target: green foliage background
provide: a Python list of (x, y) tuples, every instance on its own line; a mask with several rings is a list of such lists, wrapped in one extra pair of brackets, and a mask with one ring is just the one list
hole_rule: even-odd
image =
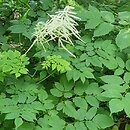
[[(130, 2), (126, 0), (78, 0), (23, 0), (0, 0), (0, 130), (81, 130), (129, 130), (130, 128), (130, 80)], [(34, 40), (32, 36), (36, 24), (41, 21), (46, 22), (49, 18), (48, 14), (52, 14), (59, 9), (63, 9), (67, 5), (75, 6), (76, 15), (81, 19), (77, 28), (80, 33), (82, 41), (72, 38), (74, 46), (66, 44), (66, 48), (76, 55), (75, 59), (62, 48), (58, 47), (56, 41), (50, 41), (50, 43), (45, 45), (47, 51), (44, 51), (40, 44), (36, 44), (25, 56), (25, 53)]]

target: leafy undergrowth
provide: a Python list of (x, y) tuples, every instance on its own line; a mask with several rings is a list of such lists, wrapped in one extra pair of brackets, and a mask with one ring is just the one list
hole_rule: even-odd
[[(130, 130), (130, 47), (130, 12), (122, 8), (118, 8), (115, 3), (105, 1), (105, 7), (103, 7), (103, 3), (98, 1), (94, 3), (92, 2), (87, 6), (88, 2), (83, 8), (83, 0), (82, 2), (70, 0), (59, 0), (55, 1), (51, 0), (27, 1), (29, 0), (22, 1), (12, 0), (11, 2), (4, 0), (0, 2), (0, 51), (0, 87), (0, 130), (81, 130)], [(69, 29), (67, 28), (65, 24), (62, 25), (53, 19), (57, 24), (43, 35), (44, 24), (56, 16), (55, 11), (62, 10), (68, 5), (74, 8), (72, 13), (66, 16), (65, 22), (67, 22), (68, 21), (67, 26), (71, 25)], [(39, 22), (43, 24), (37, 31), (39, 38), (35, 44), (33, 44), (35, 40), (34, 33)], [(45, 36), (46, 37), (52, 40), (44, 41)], [(79, 32), (73, 33), (73, 29)], [(62, 43), (59, 43), (59, 39), (62, 39)], [(112, 10), (111, 6), (116, 7)], [(57, 20), (61, 20), (59, 16)], [(71, 20), (69, 17), (71, 14)]]

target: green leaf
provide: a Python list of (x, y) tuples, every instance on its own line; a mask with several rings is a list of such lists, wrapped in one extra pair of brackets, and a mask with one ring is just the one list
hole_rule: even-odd
[(120, 67), (123, 68), (125, 67), (125, 63), (124, 63), (123, 59), (117, 56), (116, 59), (117, 62)]
[(99, 101), (95, 98), (97, 97), (91, 96), (86, 96), (85, 98), (90, 105), (94, 107), (98, 107), (97, 108), (99, 107)]
[(58, 82), (56, 82), (55, 85), (56, 88), (61, 91), (64, 91), (64, 89), (63, 85)]
[(116, 42), (117, 46), (121, 49), (119, 50), (122, 50), (130, 46), (130, 41), (129, 43), (130, 39), (130, 29), (124, 29), (120, 30), (120, 31), (117, 36), (116, 38)]
[(94, 82), (90, 84), (89, 84), (87, 88), (86, 89), (85, 93), (87, 94), (91, 94), (96, 95), (101, 93), (102, 91), (102, 89), (97, 85), (99, 84)]
[(85, 116), (85, 119), (88, 120), (92, 120), (92, 118), (96, 115), (97, 111), (97, 107), (91, 107), (87, 112)]
[(63, 112), (70, 117), (77, 117), (77, 112), (72, 104), (72, 102), (70, 101), (65, 101), (65, 106), (64, 104)]
[(22, 125), (23, 123), (23, 122), (22, 118), (18, 118), (20, 117), (16, 118), (15, 119), (14, 123), (15, 122), (16, 129)]
[(105, 11), (101, 11), (101, 15), (104, 20), (108, 22), (113, 23), (115, 20), (114, 16), (111, 12)]
[(130, 93), (127, 93), (123, 99), (122, 102), (123, 100), (124, 106), (124, 110), (127, 116), (130, 117), (130, 109), (129, 111), (130, 105), (130, 100), (129, 102), (130, 97)]
[(21, 116), (24, 120), (32, 122), (35, 120), (36, 120), (36, 115), (35, 114), (28, 111), (23, 111), (22, 113), (21, 111)]
[(45, 109), (49, 109), (49, 110), (53, 108), (54, 108), (54, 104), (53, 104), (52, 100), (45, 100), (44, 103), (44, 107)]
[(118, 76), (114, 75), (106, 75), (101, 77), (100, 77), (102, 81), (106, 82), (104, 83), (115, 84), (123, 84), (124, 82), (122, 78)]
[(86, 126), (87, 126), (89, 130), (98, 130), (98, 126), (92, 121), (86, 121)]
[(24, 122), (21, 126), (16, 129), (19, 130), (33, 130), (34, 128), (34, 124), (26, 122)]
[(14, 119), (18, 117), (19, 117), (19, 113), (17, 111), (15, 112), (16, 111), (6, 114), (5, 119), (12, 120), (10, 119)]
[(3, 65), (3, 70), (2, 71), (4, 72), (8, 72), (12, 70), (12, 67), (9, 65), (5, 65), (4, 67)]
[(126, 72), (124, 75), (124, 80), (127, 84), (128, 83), (130, 82), (130, 72)]
[(46, 77), (47, 73), (46, 71), (41, 71), (40, 74), (40, 79), (42, 79)]
[(45, 102), (43, 101), (48, 98), (48, 95), (46, 91), (42, 89), (41, 88), (38, 94), (38, 97), (41, 102)]
[(90, 61), (93, 66), (95, 66), (102, 67), (102, 63), (101, 62), (98, 58), (98, 56), (94, 56), (90, 58)]
[(28, 73), (28, 69), (26, 68), (22, 68), (18, 71), (22, 74), (27, 74)]
[(43, 104), (42, 103), (38, 101), (35, 101), (31, 103), (33, 109), (37, 110), (41, 111), (39, 110), (43, 111), (44, 109), (43, 108)]
[(110, 127), (114, 125), (114, 122), (110, 116), (105, 115), (101, 114), (97, 114), (93, 119), (93, 122), (97, 124), (100, 128), (104, 129), (108, 127)]
[(27, 32), (27, 29), (25, 25), (21, 23), (21, 24), (11, 26), (7, 29), (9, 30), (13, 33), (22, 33)]
[(123, 12), (119, 12), (118, 16), (120, 20), (119, 23), (123, 25), (127, 25), (130, 24), (129, 20), (130, 22), (130, 12), (126, 11)]
[(102, 23), (95, 29), (94, 33), (94, 37), (97, 37), (105, 35), (112, 31), (114, 29), (114, 25), (113, 25), (110, 23), (102, 22), (104, 23)]
[(75, 87), (74, 88), (74, 93), (78, 95), (83, 95), (84, 91), (85, 93), (86, 87), (86, 85), (87, 87), (89, 83), (87, 81), (83, 84), (80, 80), (79, 82), (77, 82)]
[(73, 97), (73, 102), (74, 102), (76, 106), (87, 110), (88, 106), (88, 105), (85, 99), (80, 97), (75, 97), (74, 99)]
[(76, 81), (79, 79), (81, 74), (80, 71), (79, 71), (75, 69), (73, 71), (73, 80)]
[(76, 130), (81, 130), (79, 129), (83, 130), (87, 130), (87, 129), (84, 123), (82, 122), (75, 122), (74, 127), (75, 125)]
[(129, 72), (130, 70), (130, 60), (129, 58), (126, 62), (126, 68)]
[(57, 97), (61, 97), (63, 94), (61, 91), (55, 88), (54, 88), (50, 90), (51, 94)]
[(124, 72), (125, 71), (121, 68), (119, 68), (115, 70), (114, 75), (122, 75)]
[(77, 114), (75, 118), (80, 121), (83, 121), (85, 119), (86, 109), (82, 108), (80, 108), (77, 110)]
[(124, 108), (124, 104), (122, 100), (118, 99), (113, 99), (109, 101), (109, 106), (111, 113), (117, 113), (123, 110)]
[[(103, 65), (104, 63), (104, 67), (105, 65), (108, 69), (112, 70), (117, 68), (118, 66), (118, 65), (115, 58), (113, 56), (109, 56), (105, 59), (104, 59), (100, 57), (99, 58), (99, 59), (102, 63)], [(108, 59), (108, 57), (109, 57), (109, 58)]]
[(86, 24), (85, 25), (85, 29), (94, 29), (95, 28), (102, 22), (101, 15), (99, 11), (96, 7), (90, 5), (88, 9), (89, 10), (87, 14), (86, 15), (87, 19), (88, 19)]
[(67, 125), (65, 130), (75, 130), (75, 127), (71, 124), (69, 124)]
[(64, 95), (65, 98), (71, 98), (73, 95), (73, 93), (69, 92), (65, 92)]
[(125, 125), (125, 130), (129, 130), (130, 129), (130, 125), (128, 124)]

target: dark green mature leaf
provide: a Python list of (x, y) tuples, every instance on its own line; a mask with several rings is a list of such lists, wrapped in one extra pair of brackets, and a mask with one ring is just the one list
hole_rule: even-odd
[(116, 38), (116, 42), (117, 46), (121, 49), (119, 50), (122, 50), (130, 46), (130, 41), (129, 43), (130, 39), (130, 29), (124, 29), (120, 30), (120, 31), (117, 36)]
[(114, 29), (114, 25), (113, 25), (110, 23), (102, 22), (104, 23), (102, 23), (95, 29), (94, 33), (94, 37), (97, 37), (105, 35), (112, 31)]

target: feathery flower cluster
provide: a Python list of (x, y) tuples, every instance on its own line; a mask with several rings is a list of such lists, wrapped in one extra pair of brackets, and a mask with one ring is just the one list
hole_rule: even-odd
[(27, 51), (26, 53), (32, 48), (35, 43), (40, 43), (43, 47), (45, 50), (44, 43), (48, 43), (49, 41), (54, 40), (54, 42), (57, 38), (58, 42), (59, 47), (60, 46), (73, 56), (75, 57), (75, 55), (70, 52), (64, 45), (63, 42), (68, 43), (72, 45), (73, 45), (73, 43), (71, 39), (71, 36), (75, 36), (77, 39), (81, 40), (80, 37), (78, 30), (77, 31), (76, 26), (78, 26), (78, 23), (74, 20), (80, 20), (80, 18), (75, 15), (76, 13), (72, 11), (75, 8), (71, 6), (66, 6), (63, 11), (58, 11), (54, 14), (56, 15), (50, 15), (50, 17), (51, 19), (46, 22), (47, 23), (41, 22), (37, 23), (34, 34), (35, 39), (33, 43)]

